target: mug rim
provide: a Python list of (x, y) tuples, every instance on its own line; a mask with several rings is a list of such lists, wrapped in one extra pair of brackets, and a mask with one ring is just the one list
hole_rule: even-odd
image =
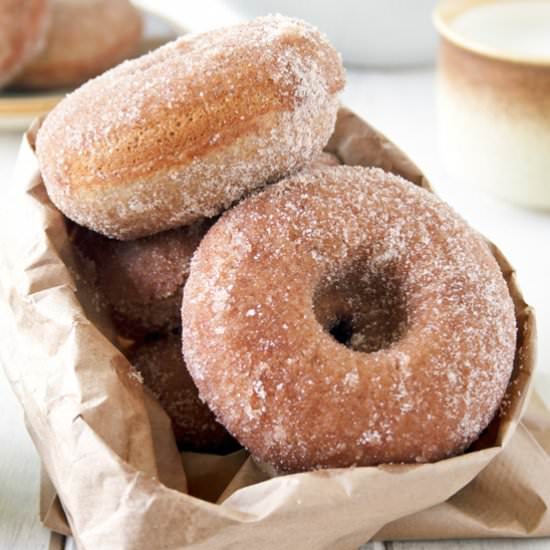
[[(444, 38), (452, 44), (458, 47), (483, 56), (502, 61), (512, 63), (525, 64), (541, 66), (550, 68), (550, 55), (543, 55), (539, 56), (523, 54), (515, 54), (503, 51), (484, 44), (473, 39), (468, 38), (462, 33), (453, 29), (452, 22), (460, 15), (475, 7), (486, 4), (496, 4), (517, 3), (518, 0), (441, 0), (436, 6), (432, 13), (432, 21), (440, 37)], [(550, 0), (541, 0), (547, 3), (550, 5)]]

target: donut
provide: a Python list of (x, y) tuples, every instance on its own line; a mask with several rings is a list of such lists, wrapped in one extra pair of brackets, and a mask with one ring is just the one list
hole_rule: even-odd
[(463, 452), (482, 433), (497, 411), (511, 375), (515, 352), (516, 328), (513, 303), (501, 272), (484, 239), (436, 196), (398, 177), (374, 168), (341, 166), (301, 172), (239, 203), (212, 227), (195, 253), (184, 292), (182, 311), (182, 339), (185, 361), (203, 399), (232, 434), (260, 461), (283, 473), (325, 468), (436, 461)]
[(78, 228), (73, 239), (73, 244), (82, 256), (93, 263), (93, 278), (98, 289), (109, 305), (113, 321), (118, 333), (127, 338), (136, 339), (150, 333), (162, 333), (179, 328), (182, 290), (187, 278), (191, 256), (211, 223), (205, 222), (198, 222), (190, 226), (175, 229), (152, 236), (130, 241), (120, 241), (109, 239), (99, 234), (83, 228)]
[(325, 166), (337, 166), (341, 164), (339, 158), (334, 154), (329, 152), (323, 151), (307, 165), (307, 169), (312, 169), (321, 168)]
[(145, 386), (149, 388), (171, 419), (176, 442), (182, 450), (202, 452), (227, 452), (235, 449), (238, 445), (222, 425), (217, 422), (213, 414), (199, 398), (197, 389), (187, 370), (181, 354), (181, 342), (179, 336), (170, 335), (159, 340), (142, 343), (129, 353), (129, 360), (142, 377)]
[(142, 23), (139, 11), (127, 0), (52, 0), (52, 21), (45, 50), (28, 64), (15, 82), (18, 87), (50, 89), (55, 88), (74, 87), (118, 64), (136, 51), (142, 33)]
[(44, 46), (50, 15), (50, 2), (46, 0), (3, 0), (0, 4), (0, 86), (7, 84)]
[(299, 169), (321, 152), (333, 130), (338, 107), (338, 93), (345, 83), (340, 56), (317, 30), (306, 23), (280, 16), (268, 16), (248, 23), (200, 34), (185, 36), (135, 60), (128, 61), (90, 81), (62, 101), (46, 118), (37, 136), (37, 154), (45, 186), (52, 201), (66, 216), (81, 225), (108, 236), (124, 240), (142, 237), (190, 223), (200, 218), (215, 216), (250, 191)]

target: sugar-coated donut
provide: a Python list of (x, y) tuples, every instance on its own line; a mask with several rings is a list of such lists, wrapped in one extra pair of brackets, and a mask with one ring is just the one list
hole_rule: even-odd
[(46, 46), (43, 52), (28, 64), (16, 80), (16, 85), (20, 87), (46, 89), (51, 88), (74, 87), (121, 62), (135, 52), (141, 36), (142, 24), (140, 13), (128, 0), (52, 0), (52, 20)]
[(1, 0), (0, 5), (0, 86), (4, 86), (44, 47), (47, 30), (51, 15), (49, 0)]
[(496, 413), (511, 375), (515, 352), (516, 329), (513, 304), (500, 269), (484, 240), (436, 196), (380, 169), (340, 166), (302, 172), (238, 204), (212, 227), (195, 253), (183, 298), (183, 348), (185, 360), (202, 396), (223, 424), (253, 455), (282, 472), (383, 463), (435, 461), (463, 451), (477, 438)]
[(126, 62), (84, 85), (60, 103), (44, 121), (37, 138), (37, 153), (45, 185), (52, 201), (65, 215), (78, 223), (108, 236), (124, 239), (136, 238), (190, 223), (199, 218), (215, 216), (249, 191), (299, 169), (322, 150), (333, 130), (338, 106), (338, 93), (345, 83), (340, 56), (320, 33), (308, 24), (281, 16), (269, 16), (247, 23), (201, 34), (185, 36), (139, 59)]
[(96, 285), (110, 307), (115, 326), (120, 334), (131, 339), (150, 333), (179, 329), (182, 290), (188, 275), (191, 257), (210, 224), (209, 222), (198, 222), (185, 228), (179, 228), (140, 239), (129, 241), (119, 241), (107, 238), (97, 233), (81, 228), (75, 232), (74, 244), (83, 256), (93, 262), (93, 276)]
[(175, 437), (179, 447), (184, 450), (208, 452), (223, 452), (233, 450), (238, 445), (223, 426), (217, 422), (213, 414), (199, 398), (197, 389), (187, 370), (181, 355), (181, 341), (179, 336), (172, 335), (158, 340), (143, 343), (130, 352), (129, 360), (142, 376), (144, 383), (152, 392), (171, 419)]
[(321, 168), (324, 166), (337, 166), (341, 164), (339, 158), (334, 154), (329, 152), (323, 151), (309, 163), (306, 167), (308, 169)]

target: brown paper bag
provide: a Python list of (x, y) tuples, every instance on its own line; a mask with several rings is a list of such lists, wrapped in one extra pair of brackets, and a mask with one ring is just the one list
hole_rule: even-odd
[[(269, 478), (245, 455), (222, 457), (177, 454), (166, 416), (142, 387), (124, 357), (109, 340), (109, 326), (95, 310), (78, 275), (62, 215), (50, 204), (41, 181), (33, 149), (37, 124), (23, 140), (11, 193), (0, 219), (2, 242), (0, 317), (4, 327), (0, 352), (5, 369), (25, 410), (28, 428), (60, 499), (43, 493), (46, 524), (62, 531), (71, 530), (80, 548), (146, 549), (175, 548), (354, 549), (374, 536), (390, 538), (532, 535), (550, 535), (548, 457), (549, 416), (534, 400), (535, 411), (521, 424), (520, 417), (528, 399), (534, 363), (534, 317), (517, 288), (514, 272), (497, 249), (493, 248), (515, 302), (519, 333), (515, 367), (504, 407), (477, 445), (466, 454), (433, 464), (397, 465), (320, 471)], [(381, 166), (429, 189), (421, 172), (390, 142), (350, 112), (342, 108), (329, 148), (345, 163)], [(490, 496), (496, 498), (489, 513), (484, 506)], [(66, 513), (66, 524), (59, 501)]]

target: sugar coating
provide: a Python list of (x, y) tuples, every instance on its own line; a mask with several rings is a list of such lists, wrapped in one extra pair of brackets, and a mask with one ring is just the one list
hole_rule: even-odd
[(247, 199), (221, 217), (201, 243), (193, 258), (182, 306), (184, 358), (202, 396), (224, 424), (252, 454), (283, 472), (395, 462), (413, 463), (439, 460), (465, 450), (479, 435), (497, 411), (511, 375), (515, 351), (516, 328), (513, 304), (499, 267), (483, 239), (440, 199), (404, 180), (378, 169), (340, 166), (307, 171), (283, 181)]
[(37, 137), (37, 154), (46, 187), (51, 199), (64, 214), (78, 223), (108, 236), (126, 239), (139, 237), (189, 223), (199, 218), (215, 216), (249, 191), (297, 170), (322, 151), (333, 130), (338, 106), (337, 95), (345, 83), (341, 59), (322, 34), (306, 23), (280, 16), (269, 16), (244, 24), (196, 35), (187, 35), (139, 59), (126, 62), (89, 82), (63, 100), (47, 117)]
[(193, 225), (164, 232), (145, 238), (128, 241), (117, 241), (80, 227), (76, 227), (73, 241), (76, 248), (82, 256), (92, 262), (92, 283), (106, 300), (110, 307), (114, 323), (119, 333), (128, 338), (134, 339), (146, 334), (157, 332), (166, 332), (180, 327), (180, 312), (183, 288), (188, 276), (190, 260), (201, 239), (210, 226), (210, 222), (198, 222)]
[(321, 168), (324, 166), (337, 166), (341, 164), (340, 160), (335, 154), (325, 151), (323, 151), (317, 156), (304, 168), (311, 169)]
[(171, 335), (165, 338), (143, 343), (131, 351), (129, 358), (146, 385), (158, 400), (172, 421), (176, 440), (181, 449), (186, 450), (209, 452), (223, 452), (236, 447), (236, 443), (214, 416), (207, 406), (199, 398), (197, 389), (185, 366), (180, 350), (181, 344), (179, 336)]

